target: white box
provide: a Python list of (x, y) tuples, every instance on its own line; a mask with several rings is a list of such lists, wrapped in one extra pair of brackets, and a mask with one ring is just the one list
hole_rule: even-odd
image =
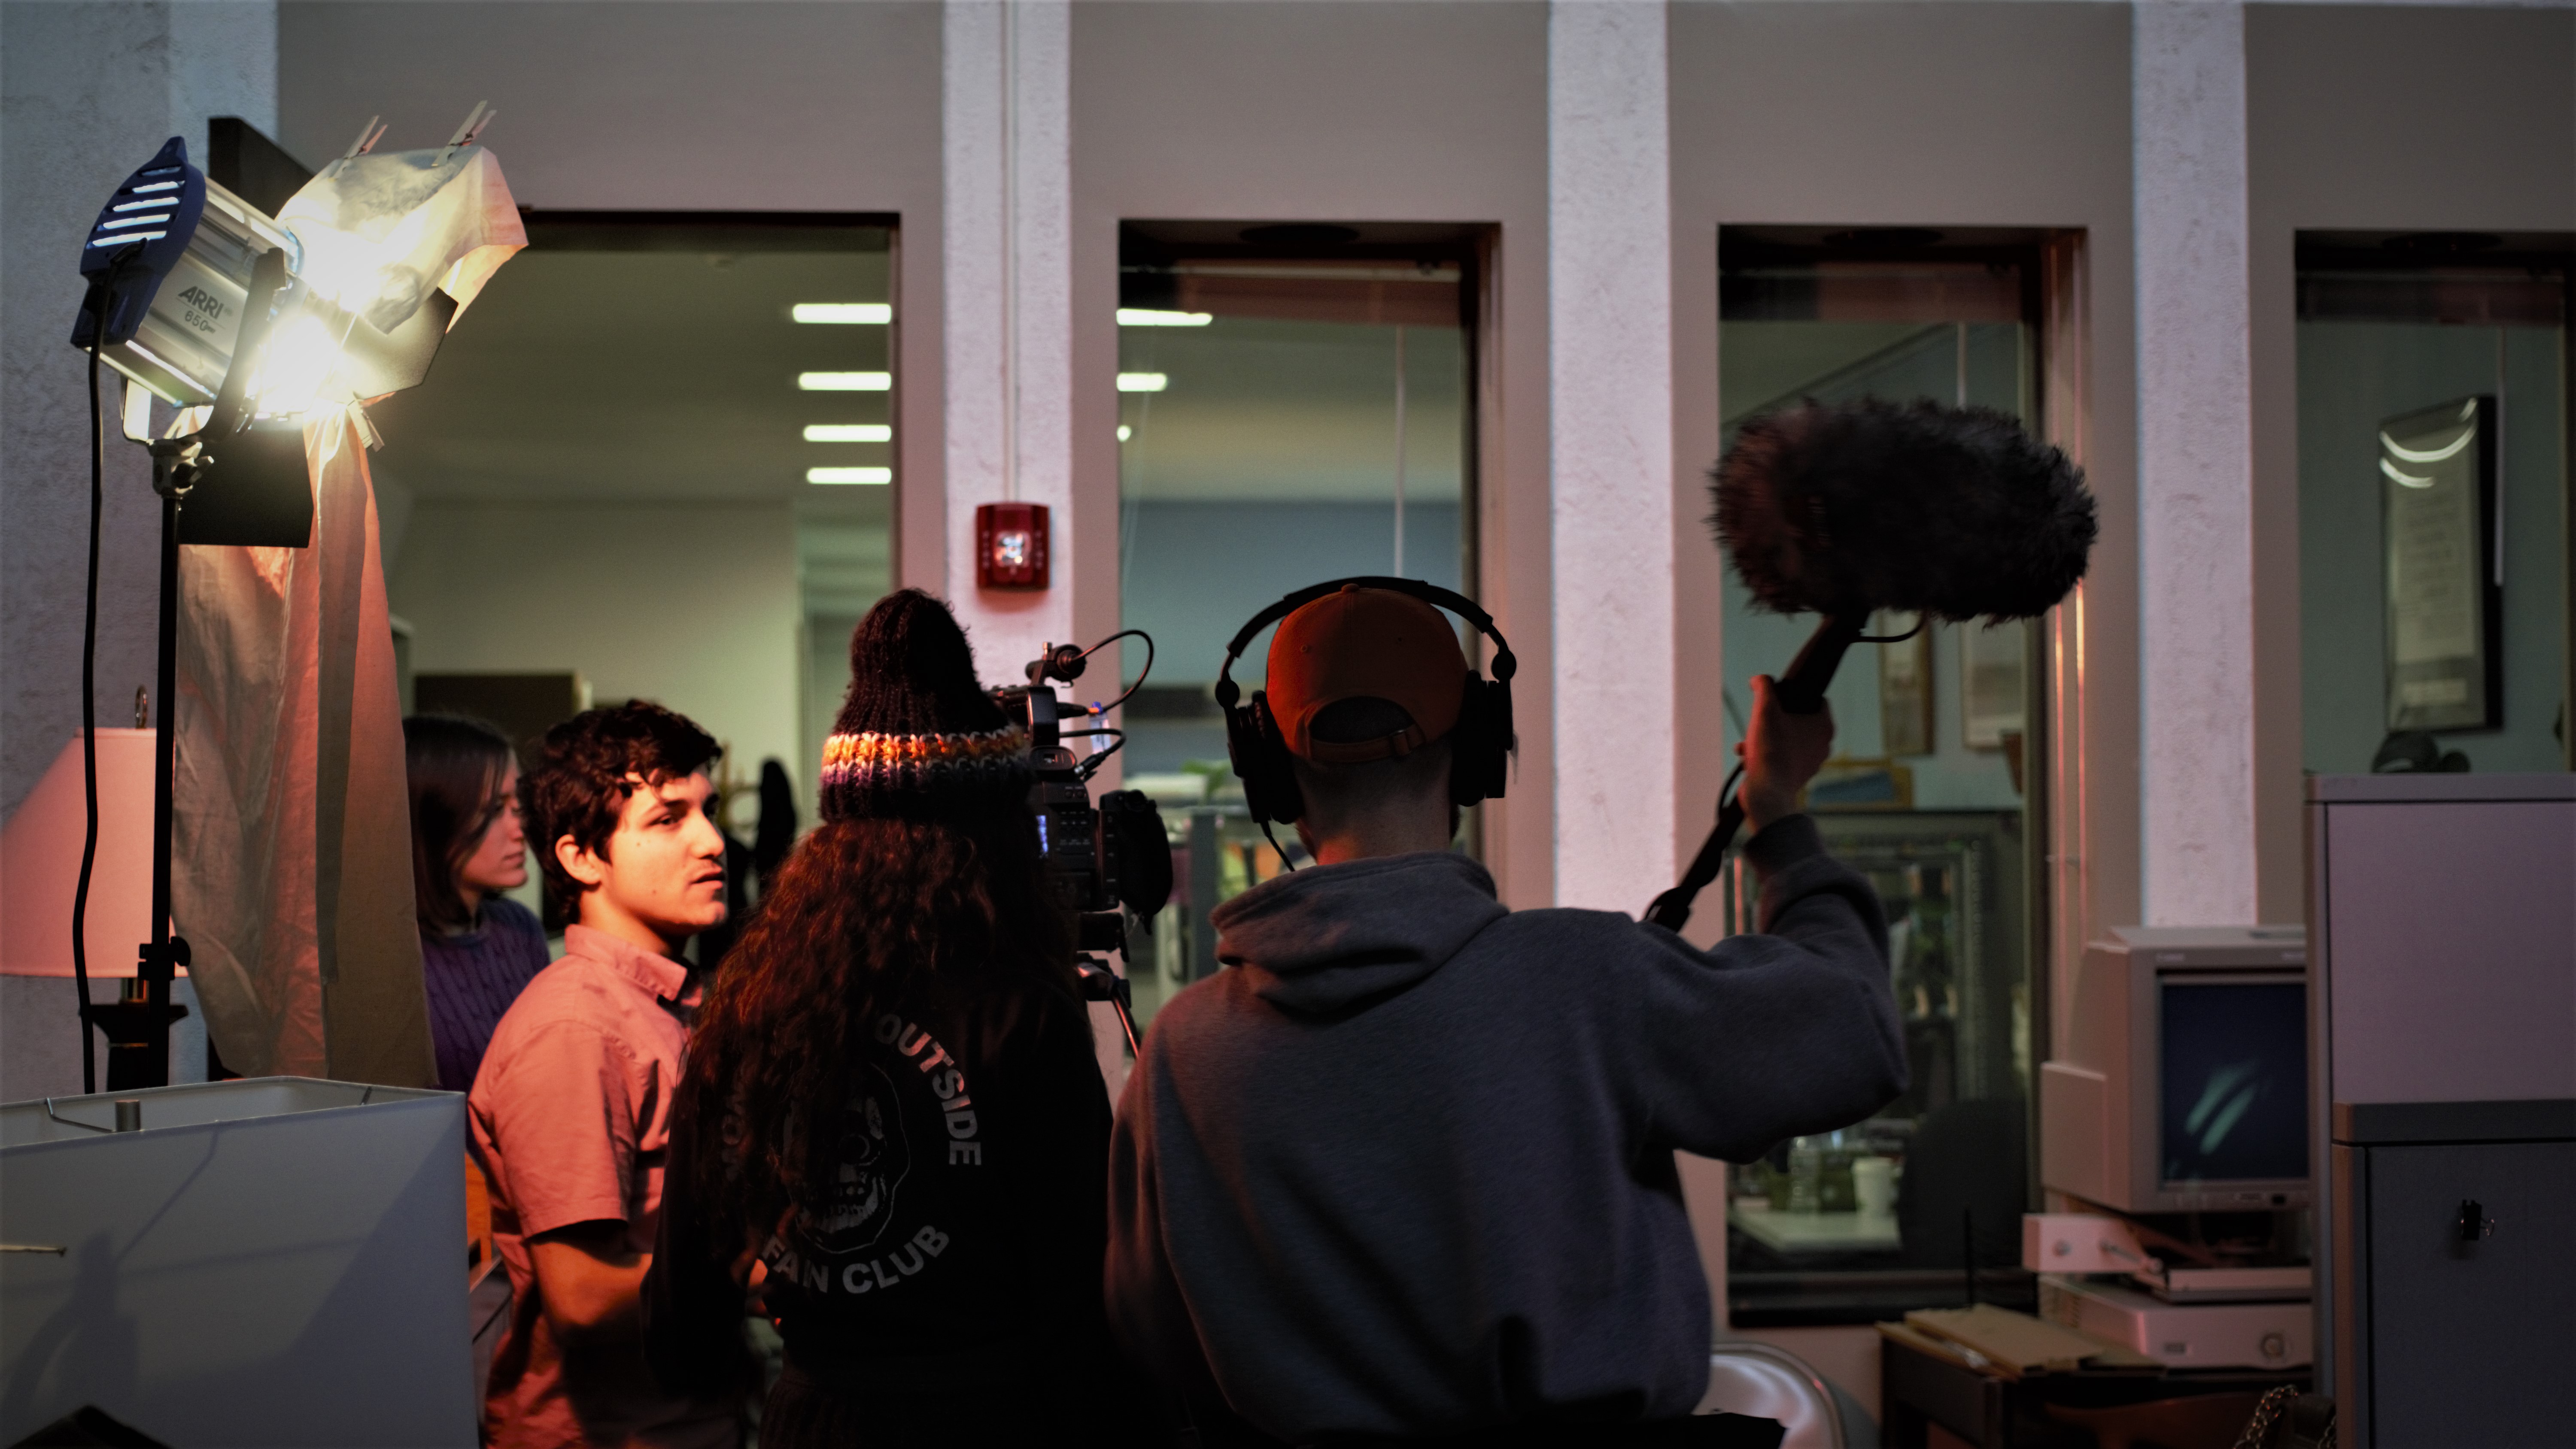
[[(476, 1443), (466, 1271), (463, 1098), (457, 1094), (272, 1077), (0, 1106), (0, 1235), (13, 1245), (61, 1246), (63, 1253), (0, 1253), (0, 1443), (11, 1443), (87, 1403), (178, 1449), (212, 1446), (331, 1449)], [(107, 1133), (118, 1097), (142, 1102), (143, 1130)]]
[(2313, 1356), (2313, 1313), (2309, 1302), (2174, 1304), (2132, 1289), (2042, 1274), (2039, 1285), (2041, 1318), (2133, 1349), (2174, 1368), (2244, 1367), (2282, 1369), (2309, 1365)]
[(2146, 1270), (2150, 1261), (2125, 1221), (2100, 1214), (2024, 1214), (2022, 1266), (2032, 1272), (2065, 1274), (2124, 1273)]

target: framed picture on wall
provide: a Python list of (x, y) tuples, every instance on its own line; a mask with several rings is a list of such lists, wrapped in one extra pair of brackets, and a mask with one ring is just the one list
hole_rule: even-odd
[(1912, 638), (1878, 645), (1882, 753), (1888, 756), (1926, 755), (1934, 752), (1933, 628), (1922, 616), (1880, 610), (1870, 631), (1881, 636), (1894, 636), (1916, 628)]
[(1987, 627), (1971, 623), (1958, 629), (1961, 649), (1961, 690), (1964, 744), (1973, 749), (2002, 750), (2006, 734), (2025, 729), (2027, 624), (2016, 622)]
[(2392, 731), (2472, 730), (2499, 727), (2502, 721), (2501, 586), (2495, 575), (2497, 508), (2494, 468), (2494, 399), (2475, 395), (2385, 420), (2377, 435), (2383, 516), (2387, 728)]

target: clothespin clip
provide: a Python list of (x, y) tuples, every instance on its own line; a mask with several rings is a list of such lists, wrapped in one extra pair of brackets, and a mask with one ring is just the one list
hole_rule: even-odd
[(347, 417), (364, 445), (370, 451), (381, 450), (384, 444), (382, 436), (373, 424), (366, 408), (362, 402), (353, 401), (346, 405)]
[(442, 150), (433, 166), (443, 166), (459, 149), (473, 145), (483, 130), (498, 113), (490, 108), (488, 101), (478, 102)]
[(334, 174), (348, 161), (372, 151), (387, 129), (381, 123), (381, 115), (374, 116), (364, 125), (343, 156), (332, 163), (330, 169)]

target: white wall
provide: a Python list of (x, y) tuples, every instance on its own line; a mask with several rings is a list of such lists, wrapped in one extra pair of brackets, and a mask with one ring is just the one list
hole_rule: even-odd
[[(2091, 899), (2068, 904), (2102, 924), (2137, 920), (2134, 409), (2129, 268), (2129, 17), (2121, 5), (1994, 3), (1684, 4), (1673, 11), (1677, 506), (1705, 516), (1704, 468), (1718, 456), (1716, 230), (1726, 224), (2023, 226), (2084, 229), (2090, 270), (2089, 479), (2101, 504), (2102, 532), (2087, 583), (2087, 637), (2089, 835), (2077, 847), (2091, 864)], [(1746, 660), (1717, 665), (1723, 563), (1713, 547), (1677, 551), (1680, 631), (1683, 798), (1711, 798), (1725, 772), (1720, 681), (1751, 670)]]
[[(1546, 6), (1532, 3), (1179, 4), (1084, 0), (1072, 13), (1074, 459), (1076, 632), (1091, 639), (1118, 628), (1116, 311), (1117, 222), (1126, 218), (1494, 223), (1500, 227), (1490, 321), (1481, 338), (1487, 406), (1479, 420), (1478, 595), (1512, 643), (1520, 665), (1513, 694), (1521, 760), (1507, 800), (1488, 808), (1488, 857), (1505, 900), (1520, 907), (1555, 899), (1553, 854), (1546, 263), (1548, 63)], [(1211, 630), (1229, 633), (1241, 620), (1210, 621)]]
[(2301, 919), (2304, 913), (2299, 539), (2298, 372), (2294, 244), (2302, 229), (2576, 231), (2576, 9), (2531, 7), (2264, 4), (2247, 6), (2245, 42), (2253, 315), (2256, 757), (2261, 912), (2265, 920)]
[[(276, 126), (277, 18), (271, 0), (196, 0), (192, 3), (68, 4), (13, 0), (0, 7), (0, 295), (0, 815), (12, 813), (80, 726), (80, 660), (89, 519), (86, 360), (67, 344), (85, 290), (78, 268), (81, 241), (115, 187), (177, 134), (202, 168), (210, 117), (231, 114), (267, 130)], [(95, 710), (102, 727), (131, 725), (134, 691), (154, 678), (159, 512), (144, 452), (111, 436), (104, 457)], [(0, 1101), (80, 1091), (80, 1048), (70, 982), (60, 977), (0, 977)], [(173, 1080), (204, 1079), (203, 1016), (194, 1012), (174, 1033)], [(101, 367), (101, 405), (111, 416), (122, 391), (117, 373)], [(93, 1000), (113, 1000), (117, 982), (92, 979)], [(105, 1082), (104, 1038), (97, 1038), (98, 1085)], [(0, 912), (19, 907), (0, 879)], [(174, 1000), (194, 1003), (186, 981), (174, 985)], [(130, 957), (103, 969), (133, 973)]]
[(457, 505), (423, 501), (412, 513), (401, 556), (388, 564), (390, 608), (413, 624), (416, 672), (580, 671), (600, 702), (646, 697), (688, 716), (732, 748), (736, 771), (753, 782), (764, 756), (782, 758), (810, 800), (812, 773), (798, 723), (801, 612), (793, 518), (787, 507), (674, 506), (619, 509)]
[(447, 135), (475, 101), (488, 99), (501, 114), (483, 138), (504, 164), (517, 201), (534, 209), (852, 211), (898, 214), (897, 579), (935, 590), (945, 587), (941, 359), (941, 7), (901, 0), (840, 4), (633, 0), (447, 0), (434, 4), (357, 4), (336, 0), (287, 0), (279, 5), (279, 140), (306, 160), (338, 154), (368, 115), (382, 113), (394, 136)]
[(1552, 5), (1549, 32), (1549, 265), (1551, 552), (1554, 645), (1556, 900), (1592, 909), (1635, 910), (1640, 882), (1674, 878), (1682, 849), (1675, 829), (1674, 556), (1690, 530), (1691, 513), (1675, 508), (1671, 188), (1666, 5), (1596, 2)]
[[(2094, 862), (2093, 919), (2136, 919), (2134, 413), (2129, 338), (2129, 51), (2125, 5), (1994, 3), (1679, 3), (1671, 14), (1676, 513), (1691, 522), (1676, 548), (1681, 798), (1711, 800), (1725, 771), (1722, 681), (1787, 661), (1721, 659), (1722, 559), (1697, 525), (1707, 512), (1704, 471), (1719, 455), (1717, 229), (1728, 224), (2083, 227), (2091, 256), (2091, 482), (2101, 502), (2103, 531), (2088, 584), (2093, 776), (2101, 794), (2083, 850)], [(1866, 1326), (1747, 1332), (1797, 1351), (1877, 1413), (1877, 1338)], [(1725, 1280), (1722, 1234), (1704, 1234), (1702, 1254), (1721, 1297)], [(1702, 910), (1693, 936), (1714, 937), (1718, 912)], [(1714, 1209), (1719, 1183), (1693, 1183)], [(1704, 806), (1688, 822), (1704, 830)]]
[[(82, 240), (112, 191), (174, 134), (186, 138), (192, 162), (204, 165), (209, 117), (235, 114), (266, 130), (276, 126), (277, 8), (266, 0), (195, 0), (191, 3), (69, 4), (11, 0), (0, 8), (0, 170), (0, 399), (0, 814), (13, 810), (80, 725), (80, 652), (89, 507), (86, 360), (67, 344), (85, 290), (78, 268)], [(97, 694), (102, 725), (130, 725), (134, 690), (153, 680), (159, 510), (142, 449), (112, 438), (105, 455)], [(118, 375), (102, 366), (102, 405), (112, 413), (120, 393)]]
[(2140, 888), (2143, 921), (2157, 925), (2213, 925), (2256, 920), (2251, 492), (2244, 32), (2243, 6), (2234, 0), (2139, 0), (2132, 8), (2138, 454), (2139, 665), (2142, 720)]

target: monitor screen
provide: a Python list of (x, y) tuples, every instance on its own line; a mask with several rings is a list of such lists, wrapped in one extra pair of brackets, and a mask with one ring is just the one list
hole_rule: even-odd
[(2195, 979), (2167, 975), (2159, 978), (2161, 1005), (2160, 1077), (2161, 1107), (2160, 1176), (2165, 1183), (2299, 1180), (2309, 1176), (2305, 986), (2298, 979)]

